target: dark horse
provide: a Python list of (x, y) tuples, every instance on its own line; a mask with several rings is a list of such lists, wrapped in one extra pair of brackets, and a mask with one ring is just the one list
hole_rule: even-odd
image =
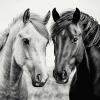
[(57, 83), (62, 84), (64, 84), (68, 82), (69, 76), (70, 74), (76, 66), (76, 71), (71, 82), (70, 88), (69, 95), (70, 100), (100, 100), (100, 26), (97, 21), (87, 14), (80, 12), (78, 8), (76, 8), (76, 10), (64, 12), (60, 15), (59, 14), (56, 10), (55, 7), (52, 12), (52, 15), (55, 22), (52, 27), (52, 34), (51, 36), (54, 43), (55, 64), (55, 68), (53, 72), (53, 75)]

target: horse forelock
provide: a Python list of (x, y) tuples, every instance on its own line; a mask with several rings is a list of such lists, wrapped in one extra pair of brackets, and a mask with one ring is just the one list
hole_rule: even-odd
[[(49, 40), (49, 34), (45, 25), (44, 26), (43, 18), (42, 18), (38, 15), (34, 13), (30, 13), (30, 19), (29, 20), (37, 31), (43, 36)], [(23, 14), (20, 15), (16, 18), (15, 18), (10, 26), (11, 26), (17, 22), (17, 20), (21, 19), (22, 21), (23, 19)]]
[(44, 26), (43, 20), (40, 16), (32, 14), (31, 15), (30, 20), (35, 29), (43, 36), (48, 40), (49, 40), (49, 34), (47, 30), (45, 24)]
[(59, 34), (60, 34), (61, 31), (64, 30), (67, 26), (71, 24), (72, 20), (72, 18), (74, 11), (68, 11), (64, 12), (60, 14), (60, 18), (55, 22), (53, 24), (51, 28), (51, 37), (55, 36)]

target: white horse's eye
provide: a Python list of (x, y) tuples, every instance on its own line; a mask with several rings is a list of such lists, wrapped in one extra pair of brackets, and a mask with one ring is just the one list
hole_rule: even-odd
[(29, 40), (26, 38), (24, 38), (23, 41), (23, 43), (29, 45)]

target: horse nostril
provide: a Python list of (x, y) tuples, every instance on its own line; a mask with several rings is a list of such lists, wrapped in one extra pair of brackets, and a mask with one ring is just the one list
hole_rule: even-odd
[(58, 82), (60, 78), (60, 77), (58, 73), (54, 70), (53, 71), (53, 76)]
[(67, 73), (64, 69), (62, 72), (62, 77), (64, 80), (67, 76)]
[(42, 75), (41, 74), (37, 74), (37, 81), (40, 82), (42, 81)]

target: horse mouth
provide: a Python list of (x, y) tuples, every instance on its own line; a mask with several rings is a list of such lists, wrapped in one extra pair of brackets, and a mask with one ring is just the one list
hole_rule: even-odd
[(31, 77), (32, 83), (32, 85), (35, 87), (43, 87), (46, 83), (49, 77), (49, 74), (48, 77), (44, 80), (46, 81), (41, 81), (43, 80), (39, 81), (35, 80), (36, 79)]
[(56, 83), (60, 84), (64, 84), (68, 83), (69, 79), (65, 79), (63, 80), (56, 80)]
[(32, 85), (35, 87), (42, 87), (46, 84), (45, 83), (41, 82), (33, 82), (32, 80)]
[(32, 85), (35, 87), (43, 87), (45, 84), (47, 80), (44, 82), (39, 82), (32, 80)]

